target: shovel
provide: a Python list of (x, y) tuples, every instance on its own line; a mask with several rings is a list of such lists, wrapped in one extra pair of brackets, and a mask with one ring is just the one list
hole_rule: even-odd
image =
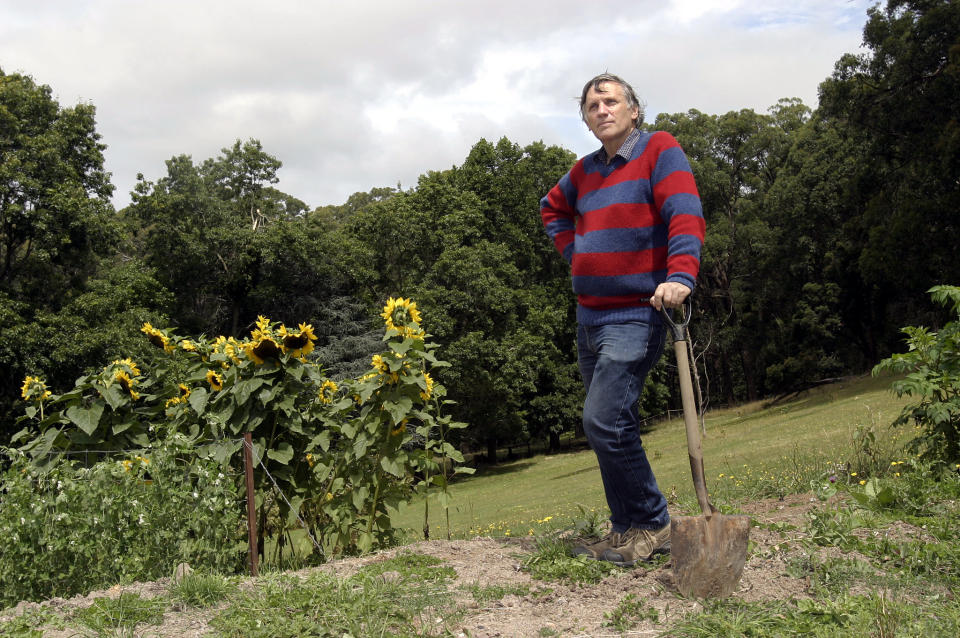
[(692, 312), (688, 298), (684, 305), (684, 321), (676, 324), (665, 310), (660, 310), (672, 333), (677, 361), (689, 457), (694, 485), (702, 516), (672, 517), (671, 522), (671, 557), (675, 584), (681, 595), (702, 598), (727, 596), (736, 591), (746, 558), (750, 521), (749, 516), (732, 516), (720, 514), (710, 503), (706, 487), (698, 417), (695, 403), (688, 356), (688, 325)]

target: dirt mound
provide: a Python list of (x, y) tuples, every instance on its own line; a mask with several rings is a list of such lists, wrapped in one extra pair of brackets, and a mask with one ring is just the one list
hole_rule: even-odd
[[(363, 557), (339, 560), (316, 568), (342, 576), (350, 575), (365, 565), (382, 561), (402, 552), (416, 552), (440, 558), (457, 572), (452, 591), (464, 592), (475, 586), (498, 586), (529, 591), (525, 596), (510, 595), (481, 607), (468, 593), (458, 599), (467, 613), (453, 634), (475, 638), (539, 636), (543, 635), (591, 637), (621, 635), (609, 625), (609, 615), (628, 593), (643, 601), (645, 608), (657, 609), (657, 621), (645, 620), (630, 630), (630, 636), (654, 635), (699, 606), (698, 602), (681, 598), (674, 589), (670, 563), (654, 567), (640, 567), (611, 575), (596, 585), (570, 585), (535, 580), (520, 568), (521, 557), (530, 548), (521, 540), (477, 538), (469, 540), (438, 540), (424, 541)], [(784, 500), (757, 501), (742, 508), (758, 523), (751, 531), (752, 548), (736, 596), (748, 602), (806, 598), (807, 581), (787, 575), (787, 561), (796, 553), (808, 550), (799, 546), (809, 509), (821, 505), (809, 495), (793, 495)], [(137, 583), (66, 600), (54, 599), (41, 603), (20, 603), (12, 615), (43, 605), (60, 612), (90, 605), (96, 597), (117, 597), (123, 592), (136, 592), (146, 598), (166, 593), (169, 579), (149, 583)], [(147, 635), (179, 638), (205, 635), (208, 621), (217, 611), (188, 609), (167, 612), (162, 626), (149, 628)], [(48, 631), (43, 635), (57, 638), (75, 635), (75, 631)], [(248, 579), (244, 586), (255, 586), (255, 579)]]

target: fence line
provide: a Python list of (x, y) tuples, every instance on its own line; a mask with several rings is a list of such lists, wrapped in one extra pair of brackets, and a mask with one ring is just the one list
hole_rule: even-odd
[[(263, 456), (254, 459), (256, 465), (259, 465), (273, 484), (276, 490), (290, 509), (293, 510), (293, 506), (268, 470), (263, 462)], [(298, 511), (297, 514), (297, 519), (308, 536), (323, 558), (326, 558), (324, 551), (313, 535)], [(251, 443), (250, 448), (252, 454), (255, 454), (255, 448)], [(246, 440), (243, 445), (247, 445)]]

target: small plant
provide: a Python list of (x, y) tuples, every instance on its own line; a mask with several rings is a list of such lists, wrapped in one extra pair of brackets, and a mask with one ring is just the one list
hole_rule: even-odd
[(932, 332), (924, 327), (906, 327), (901, 330), (907, 337), (908, 352), (894, 355), (878, 363), (873, 370), (874, 377), (886, 371), (907, 375), (891, 384), (896, 395), (913, 397), (917, 401), (906, 406), (893, 424), (898, 425), (915, 424), (920, 432), (911, 443), (912, 449), (928, 458), (954, 462), (960, 458), (960, 287), (942, 285), (928, 290), (933, 300), (951, 308), (958, 320), (949, 322), (938, 332)]
[(643, 600), (637, 598), (635, 594), (629, 593), (624, 597), (613, 611), (604, 614), (606, 621), (604, 625), (613, 628), (622, 633), (636, 627), (641, 621), (646, 620), (655, 623), (659, 622), (659, 614), (657, 610), (651, 607), (646, 607)]
[(119, 636), (134, 636), (137, 628), (143, 625), (158, 625), (162, 623), (166, 602), (160, 598), (145, 599), (135, 593), (123, 592), (116, 598), (98, 598), (93, 604), (74, 613), (71, 620), (81, 625), (90, 636), (108, 635)]
[(468, 588), (474, 599), (477, 603), (482, 605), (491, 602), (500, 600), (508, 595), (523, 596), (530, 593), (530, 588), (524, 585), (508, 586), (495, 585), (481, 586), (477, 583)]
[(12, 638), (41, 638), (44, 634), (42, 627), (47, 626), (62, 630), (65, 626), (62, 618), (47, 608), (40, 608), (26, 611), (20, 615), (4, 622), (0, 623), (0, 636)]
[(223, 575), (201, 572), (191, 572), (170, 587), (170, 594), (177, 601), (185, 605), (193, 607), (206, 607), (218, 603), (237, 590), (236, 585)]
[(550, 581), (559, 581), (573, 583), (596, 583), (619, 568), (607, 561), (590, 560), (582, 555), (572, 557), (568, 544), (562, 540), (550, 538), (538, 539), (536, 551), (522, 560), (521, 568), (529, 572), (533, 578)]

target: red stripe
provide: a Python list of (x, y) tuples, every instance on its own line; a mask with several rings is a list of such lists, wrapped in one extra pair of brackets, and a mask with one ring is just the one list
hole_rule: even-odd
[(641, 179), (649, 179), (652, 169), (649, 156), (645, 153), (639, 157), (627, 163), (621, 168), (605, 177), (601, 172), (583, 173), (582, 181), (578, 182), (578, 190), (581, 194), (596, 190), (601, 187), (609, 187), (623, 182)]
[(649, 302), (647, 298), (636, 295), (616, 296), (602, 297), (587, 295), (578, 295), (578, 300), (581, 305), (592, 308), (612, 308), (638, 306), (648, 306)]
[(574, 233), (572, 230), (568, 230), (557, 233), (554, 238), (554, 243), (557, 250), (562, 254), (565, 249), (570, 245), (574, 238)]
[(631, 204), (621, 203), (594, 210), (581, 217), (581, 223), (577, 233), (581, 235), (591, 231), (615, 228), (637, 228), (653, 226), (662, 223), (660, 216), (655, 212), (649, 204)]
[(669, 237), (673, 237), (679, 235), (691, 235), (697, 237), (702, 241), (704, 237), (705, 229), (705, 220), (701, 217), (697, 215), (683, 214), (679, 214), (672, 217), (669, 227)]
[(573, 261), (572, 276), (609, 276), (641, 274), (664, 268), (666, 261), (667, 247), (658, 247), (652, 249), (634, 252), (590, 253), (576, 255)]
[(673, 255), (668, 260), (668, 274), (680, 273), (689, 274), (695, 279), (698, 273), (700, 262), (696, 257), (689, 255)]
[(663, 201), (672, 195), (680, 193), (685, 193), (699, 196), (693, 175), (689, 172), (681, 170), (677, 170), (661, 179), (653, 188), (655, 201), (657, 201), (658, 205), (662, 205)]

